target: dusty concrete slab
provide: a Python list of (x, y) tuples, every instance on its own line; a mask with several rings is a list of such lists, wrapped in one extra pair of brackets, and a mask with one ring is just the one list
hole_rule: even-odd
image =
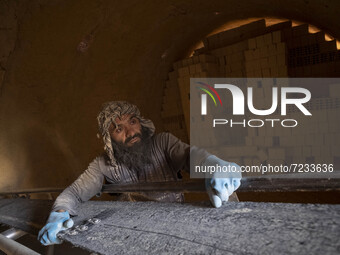
[[(142, 202), (105, 202), (91, 201), (81, 205), (79, 216), (74, 218), (77, 235), (66, 234), (61, 238), (75, 245), (100, 254), (274, 254), (297, 254), (340, 254), (340, 205), (290, 204), (241, 202), (237, 203), (231, 202), (225, 204), (219, 209), (212, 208), (207, 204), (189, 204)], [(0, 202), (0, 221), (3, 222), (4, 215), (10, 212), (5, 208), (11, 205), (13, 211), (13, 203)], [(89, 222), (90, 217), (102, 220), (96, 224)], [(85, 225), (88, 229), (84, 231), (78, 230), (80, 225)], [(31, 202), (25, 206), (32, 206)], [(27, 203), (22, 201), (21, 206)]]

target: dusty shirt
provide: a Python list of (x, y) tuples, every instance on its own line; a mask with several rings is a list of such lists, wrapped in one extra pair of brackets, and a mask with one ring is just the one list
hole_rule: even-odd
[[(108, 183), (120, 184), (150, 182), (155, 182), (174, 181), (178, 179), (177, 174), (182, 169), (189, 171), (190, 163), (190, 158), (195, 165), (200, 165), (210, 154), (204, 150), (184, 143), (170, 133), (161, 133), (152, 137), (151, 149), (152, 159), (152, 164), (145, 167), (138, 176), (136, 172), (119, 163), (116, 167), (112, 167), (105, 155), (100, 156), (94, 159), (86, 170), (68, 187), (59, 195), (54, 204), (52, 210), (55, 211), (62, 209), (67, 211), (72, 215), (76, 215), (79, 203), (87, 201), (95, 195), (100, 193), (104, 180)], [(139, 195), (150, 200), (174, 202), (183, 200), (182, 193), (156, 193), (143, 193)]]

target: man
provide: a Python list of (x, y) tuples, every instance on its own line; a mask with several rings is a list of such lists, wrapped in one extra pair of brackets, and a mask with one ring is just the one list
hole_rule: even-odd
[[(182, 169), (189, 171), (190, 160), (195, 165), (207, 166), (212, 165), (229, 165), (231, 164), (218, 158), (199, 148), (185, 144), (169, 133), (154, 134), (155, 128), (151, 121), (142, 117), (136, 106), (124, 101), (107, 102), (97, 117), (100, 132), (104, 142), (105, 153), (94, 160), (82, 175), (59, 195), (54, 204), (46, 225), (40, 231), (38, 237), (42, 244), (47, 245), (61, 243), (61, 240), (57, 238), (57, 232), (72, 227), (73, 222), (69, 215), (77, 215), (77, 207), (80, 203), (88, 200), (101, 191), (104, 180), (109, 183), (130, 183), (174, 181), (178, 179), (177, 174)], [(229, 178), (213, 176), (206, 180), (206, 188), (212, 204), (216, 207), (220, 207), (223, 201), (228, 201), (228, 197), (240, 186), (240, 178)], [(146, 199), (158, 201), (177, 202), (183, 201), (183, 195), (179, 193), (151, 193), (129, 194), (127, 199), (132, 200)]]

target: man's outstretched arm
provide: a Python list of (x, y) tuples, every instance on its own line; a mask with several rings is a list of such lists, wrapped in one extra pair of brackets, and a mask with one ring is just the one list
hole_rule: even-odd
[(223, 173), (215, 173), (206, 175), (206, 189), (213, 206), (217, 208), (221, 206), (223, 201), (228, 201), (229, 197), (234, 191), (238, 189), (241, 183), (241, 172), (237, 164), (225, 161), (209, 153), (203, 149), (194, 146), (190, 146), (169, 133), (161, 133), (161, 140), (166, 152), (169, 156), (174, 169), (177, 171), (184, 169), (189, 172), (190, 170), (190, 160), (192, 165), (201, 166), (216, 166), (216, 165), (228, 167), (229, 166), (236, 170), (235, 172)]
[(206, 167), (219, 165), (221, 168), (230, 169), (229, 171), (223, 172), (222, 171), (218, 172), (218, 171), (211, 173), (206, 173), (205, 183), (207, 192), (209, 196), (210, 200), (214, 207), (219, 208), (224, 201), (228, 201), (230, 196), (240, 187), (242, 175), (241, 174), (240, 167), (235, 163), (228, 162), (221, 159), (211, 154), (201, 165)]
[(39, 231), (38, 239), (42, 244), (47, 245), (58, 244), (62, 242), (57, 236), (58, 232), (64, 230), (73, 226), (73, 222), (69, 215), (77, 215), (77, 208), (79, 203), (84, 202), (88, 200), (101, 191), (102, 183), (103, 185), (104, 176), (102, 172), (100, 171), (99, 162), (102, 158), (98, 157), (92, 162), (91, 162), (87, 170), (82, 174), (68, 187), (59, 195), (54, 204), (52, 210), (45, 226)]

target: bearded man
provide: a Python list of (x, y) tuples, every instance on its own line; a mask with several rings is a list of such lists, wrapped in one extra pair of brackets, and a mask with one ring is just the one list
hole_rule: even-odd
[[(69, 215), (77, 215), (77, 208), (79, 203), (87, 201), (100, 192), (104, 182), (118, 184), (159, 182), (174, 181), (178, 180), (178, 174), (180, 170), (189, 170), (190, 164), (206, 166), (217, 165), (223, 166), (231, 164), (222, 160), (204, 150), (184, 143), (170, 133), (155, 134), (155, 128), (152, 121), (142, 117), (139, 110), (136, 106), (124, 101), (115, 101), (106, 103), (97, 118), (100, 132), (104, 142), (104, 153), (93, 160), (83, 174), (60, 194), (54, 204), (46, 225), (39, 232), (38, 239), (43, 245), (48, 245), (61, 243), (57, 236), (59, 231), (72, 227), (73, 222)], [(220, 207), (223, 201), (228, 201), (229, 196), (240, 186), (240, 177), (213, 177), (206, 180), (206, 189), (212, 203), (215, 207)], [(184, 202), (183, 193), (167, 193), (145, 192), (137, 194), (131, 193), (125, 194), (123, 198), (131, 201), (142, 200), (150, 200), (168, 202)]]

